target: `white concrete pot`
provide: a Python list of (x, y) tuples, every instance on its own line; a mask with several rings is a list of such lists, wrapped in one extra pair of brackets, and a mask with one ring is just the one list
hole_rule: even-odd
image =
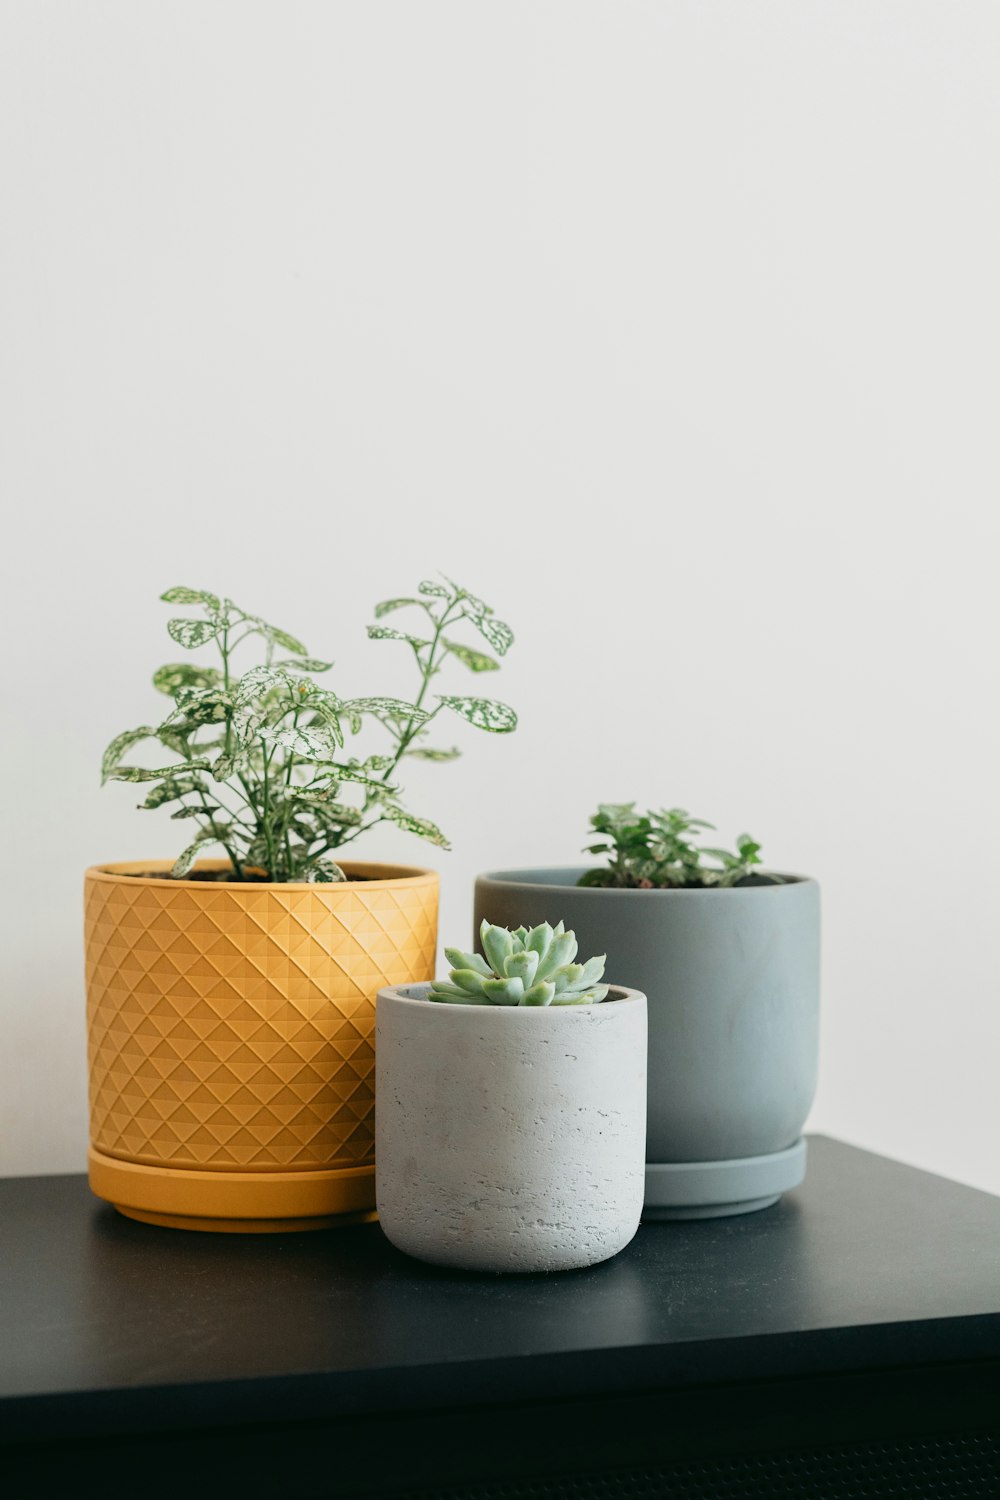
[(646, 999), (639, 991), (612, 987), (608, 1000), (592, 1006), (536, 1007), (480, 1006), (427, 1001), (428, 984), (382, 989), (376, 1007), (376, 1197), (382, 1228), (395, 1247), (420, 1259), (453, 1267), (498, 1272), (538, 1272), (584, 1267), (614, 1256), (633, 1238), (639, 1223), (644, 1193), (646, 1082)]

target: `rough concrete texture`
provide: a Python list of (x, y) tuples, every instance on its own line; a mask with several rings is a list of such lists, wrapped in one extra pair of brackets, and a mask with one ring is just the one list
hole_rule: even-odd
[(383, 1230), (398, 1249), (429, 1262), (483, 1271), (538, 1272), (587, 1266), (614, 1256), (632, 1239), (639, 1224), (644, 1188), (646, 1084), (646, 1001), (638, 992), (614, 988), (606, 1002), (588, 1007), (500, 1007), (426, 1002), (426, 985), (384, 990), (378, 995), (376, 1033), (376, 1148), (377, 1202)]

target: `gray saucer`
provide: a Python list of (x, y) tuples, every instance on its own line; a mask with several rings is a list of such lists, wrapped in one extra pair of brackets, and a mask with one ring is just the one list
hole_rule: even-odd
[(777, 1153), (731, 1160), (658, 1164), (647, 1162), (645, 1200), (642, 1217), (645, 1222), (723, 1217), (751, 1212), (770, 1206), (784, 1192), (800, 1185), (805, 1176), (807, 1148), (805, 1140), (801, 1138), (790, 1147)]

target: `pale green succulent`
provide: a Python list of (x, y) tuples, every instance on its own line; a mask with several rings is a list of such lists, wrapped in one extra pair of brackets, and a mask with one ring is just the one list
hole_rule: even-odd
[(483, 921), (479, 934), (486, 957), (453, 948), (444, 949), (451, 968), (448, 981), (434, 981), (428, 998), (449, 1003), (516, 1006), (587, 1005), (605, 1000), (609, 986), (598, 983), (603, 974), (607, 955), (592, 958), (582, 965), (574, 962), (578, 947), (575, 935), (560, 922), (554, 928), (546, 922), (529, 930), (522, 926), (512, 931)]

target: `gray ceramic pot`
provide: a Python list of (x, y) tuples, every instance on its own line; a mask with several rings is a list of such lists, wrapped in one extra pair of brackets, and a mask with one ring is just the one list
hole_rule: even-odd
[(701, 890), (616, 890), (576, 886), (584, 866), (494, 872), (477, 878), (475, 897), (476, 934), (482, 920), (510, 927), (562, 920), (577, 933), (582, 955), (607, 952), (607, 979), (640, 990), (648, 996), (649, 1066), (645, 1219), (721, 1216), (766, 1207), (805, 1177), (805, 1144), (800, 1135), (816, 1089), (819, 997), (819, 886), (811, 879), (787, 876), (784, 883)]

